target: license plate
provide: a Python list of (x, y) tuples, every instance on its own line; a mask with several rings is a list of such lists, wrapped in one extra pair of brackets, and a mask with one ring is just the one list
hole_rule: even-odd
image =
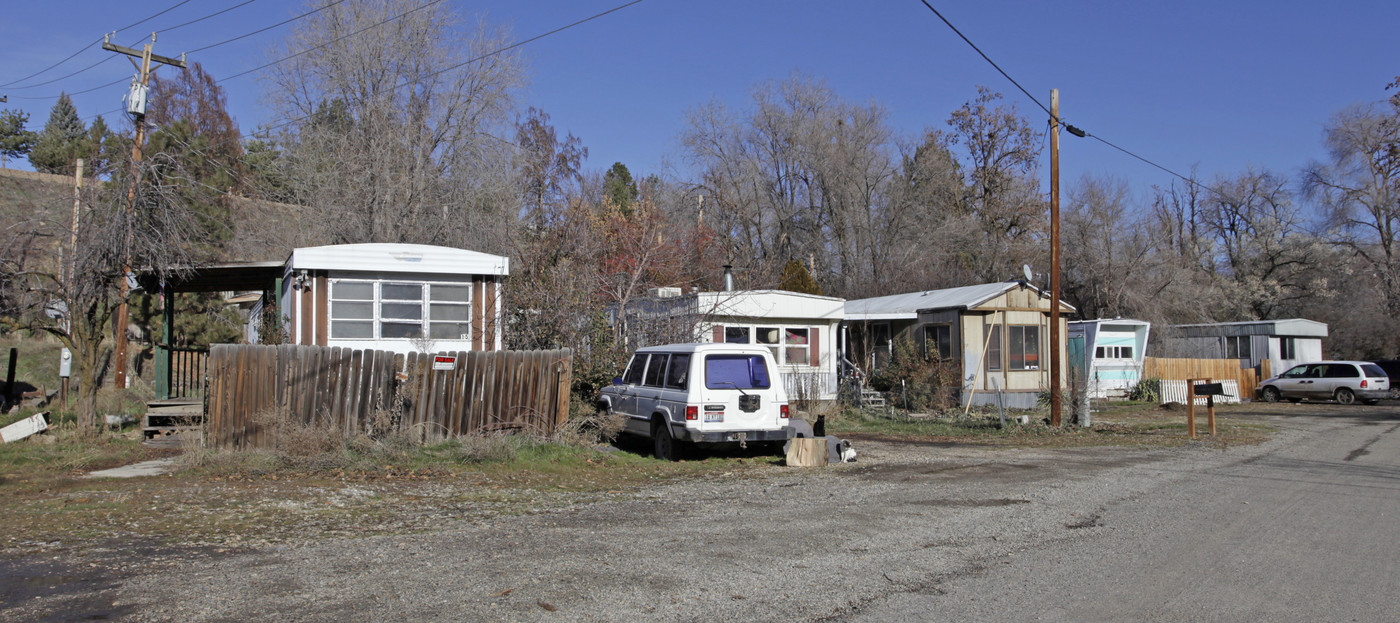
[(704, 421), (708, 423), (717, 422), (724, 422), (724, 411), (705, 411), (704, 417)]

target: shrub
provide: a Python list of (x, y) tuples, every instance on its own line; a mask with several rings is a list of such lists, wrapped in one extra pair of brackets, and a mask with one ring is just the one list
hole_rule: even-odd
[(1159, 402), (1161, 395), (1161, 380), (1154, 378), (1146, 378), (1140, 380), (1134, 387), (1129, 394), (1129, 399), (1133, 401), (1146, 402)]
[(924, 355), (907, 334), (894, 341), (894, 350), (890, 364), (872, 374), (870, 381), (871, 386), (882, 391), (895, 392), (891, 397), (896, 405), (912, 411), (934, 411), (947, 409), (957, 405), (961, 379), (957, 366), (952, 362)]

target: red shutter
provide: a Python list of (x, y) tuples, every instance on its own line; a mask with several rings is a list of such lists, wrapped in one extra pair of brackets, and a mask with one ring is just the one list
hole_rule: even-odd
[(814, 367), (820, 366), (820, 356), (819, 343), (820, 327), (809, 327), (809, 355), (810, 365)]
[(724, 327), (720, 325), (713, 326), (713, 343), (724, 343)]

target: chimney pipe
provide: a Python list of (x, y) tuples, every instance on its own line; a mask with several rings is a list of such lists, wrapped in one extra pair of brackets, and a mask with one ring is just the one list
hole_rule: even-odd
[(727, 264), (723, 266), (724, 271), (723, 276), (724, 291), (731, 292), (734, 290), (734, 279), (731, 265)]

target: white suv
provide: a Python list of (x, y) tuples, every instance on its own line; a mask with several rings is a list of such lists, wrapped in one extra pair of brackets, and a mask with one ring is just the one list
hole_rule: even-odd
[(675, 461), (679, 443), (768, 443), (775, 448), (791, 437), (788, 400), (771, 353), (766, 347), (716, 343), (656, 346), (639, 349), (633, 356), (623, 376), (601, 390), (597, 405), (599, 409), (628, 416), (625, 432), (652, 438), (655, 457)]
[(1351, 404), (1359, 399), (1368, 404), (1374, 404), (1381, 399), (1389, 397), (1389, 378), (1383, 369), (1373, 363), (1360, 361), (1325, 361), (1294, 366), (1278, 376), (1262, 381), (1257, 391), (1265, 402), (1275, 402), (1282, 398), (1295, 402), (1303, 399), (1334, 400), (1342, 404)]

